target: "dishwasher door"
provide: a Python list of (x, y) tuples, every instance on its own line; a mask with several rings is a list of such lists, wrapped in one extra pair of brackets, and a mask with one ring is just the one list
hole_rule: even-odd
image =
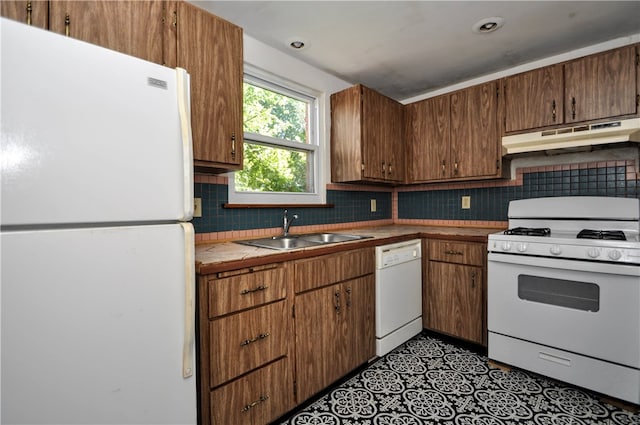
[(405, 242), (376, 247), (376, 355), (382, 356), (414, 336), (420, 333), (422, 329), (422, 253), (420, 240), (413, 240)]

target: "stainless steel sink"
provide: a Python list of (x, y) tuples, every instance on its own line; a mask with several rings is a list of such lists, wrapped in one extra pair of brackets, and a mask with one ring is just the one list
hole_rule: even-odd
[(250, 246), (273, 249), (280, 250), (288, 250), (337, 243), (370, 238), (370, 236), (364, 236), (335, 233), (316, 233), (318, 234), (298, 235), (290, 235), (286, 237), (280, 236), (256, 239), (248, 240), (236, 241), (236, 243)]
[(306, 240), (320, 243), (324, 244), (331, 243), (336, 243), (350, 241), (358, 240), (367, 238), (370, 236), (363, 236), (346, 234), (334, 233), (316, 233), (318, 234), (300, 235), (299, 237)]

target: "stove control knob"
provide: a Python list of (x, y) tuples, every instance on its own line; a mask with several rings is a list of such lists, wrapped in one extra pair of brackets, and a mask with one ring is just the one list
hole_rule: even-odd
[(511, 243), (507, 241), (504, 241), (501, 246), (501, 248), (503, 251), (507, 251), (511, 250)]
[(622, 253), (618, 250), (615, 249), (608, 252), (608, 254), (609, 258), (613, 260), (618, 260), (622, 257)]
[(561, 247), (557, 245), (552, 245), (550, 249), (550, 253), (557, 256), (558, 254), (559, 256), (562, 252), (562, 248)]
[(597, 258), (600, 254), (600, 249), (593, 247), (592, 247), (587, 250), (587, 255), (591, 258)]
[(520, 252), (525, 252), (527, 250), (528, 246), (526, 243), (519, 243), (517, 247), (517, 250)]

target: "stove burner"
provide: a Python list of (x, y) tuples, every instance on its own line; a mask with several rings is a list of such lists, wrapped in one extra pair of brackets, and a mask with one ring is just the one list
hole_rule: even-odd
[(577, 238), (582, 239), (593, 239), (616, 240), (626, 240), (625, 234), (621, 231), (609, 231), (597, 230), (583, 229), (578, 233)]
[(550, 236), (551, 233), (550, 228), (535, 228), (519, 227), (515, 227), (517, 228), (508, 229), (504, 231), (504, 235), (514, 235), (535, 236)]

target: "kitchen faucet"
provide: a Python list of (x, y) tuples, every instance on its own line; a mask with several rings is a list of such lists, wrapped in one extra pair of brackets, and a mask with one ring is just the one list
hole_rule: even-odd
[(294, 214), (291, 219), (290, 221), (288, 215), (288, 210), (284, 209), (283, 224), (283, 237), (287, 237), (289, 232), (289, 229), (294, 220), (298, 219), (298, 215)]

